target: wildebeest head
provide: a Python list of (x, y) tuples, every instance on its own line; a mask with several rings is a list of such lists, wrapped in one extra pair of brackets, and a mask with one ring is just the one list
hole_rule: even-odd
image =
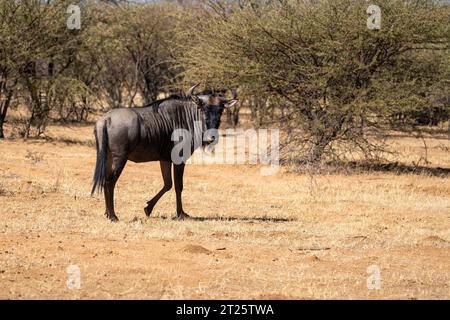
[(218, 131), (221, 121), (221, 117), (224, 109), (232, 106), (237, 102), (236, 95), (236, 91), (232, 90), (233, 95), (232, 99), (227, 99), (224, 94), (224, 91), (215, 92), (211, 90), (206, 90), (198, 94), (194, 94), (194, 91), (198, 84), (190, 88), (187, 94), (203, 113), (207, 130), (204, 134), (203, 141), (206, 144), (217, 143), (219, 138)]

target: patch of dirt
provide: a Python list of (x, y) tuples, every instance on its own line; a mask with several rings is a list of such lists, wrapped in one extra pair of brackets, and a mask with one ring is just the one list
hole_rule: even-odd
[(204, 254), (208, 255), (212, 253), (211, 251), (199, 245), (195, 245), (189, 244), (191, 245), (185, 245), (187, 246), (183, 247), (182, 252), (197, 254)]
[(321, 259), (315, 255), (310, 255), (312, 256), (309, 256), (305, 259), (309, 262), (316, 262), (321, 261)]
[[(0, 164), (0, 299), (439, 299), (449, 299), (450, 266), (449, 176), (392, 173), (387, 171), (316, 175), (312, 184), (309, 175), (280, 172), (273, 176), (261, 176), (259, 166), (203, 165), (186, 165), (183, 198), (184, 206), (194, 219), (179, 221), (172, 220), (175, 210), (175, 195), (173, 190), (165, 195), (155, 207), (153, 216), (147, 219), (142, 210), (148, 200), (160, 190), (163, 184), (158, 162), (139, 164), (128, 162), (117, 184), (115, 200), (119, 222), (111, 223), (104, 216), (103, 195), (90, 196), (92, 174), (95, 164), (95, 148), (90, 144), (66, 143), (61, 140), (88, 141), (92, 139), (92, 126), (58, 127), (48, 126), (54, 142), (11, 140), (1, 141)], [(380, 269), (382, 281), (382, 288), (376, 291), (367, 289), (368, 267), (374, 265)], [(450, 167), (450, 153), (430, 148), (430, 161), (439, 166)], [(81, 279), (81, 288), (68, 288), (68, 266), (79, 266)], [(415, 138), (401, 143), (409, 157), (416, 157), (415, 150), (424, 151)]]
[(434, 235), (433, 236), (429, 236), (421, 240), (421, 244), (426, 245), (435, 245), (439, 246), (440, 245), (445, 245), (450, 243), (444, 239), (441, 238), (441, 237)]
[(296, 298), (294, 297), (281, 294), (263, 294), (265, 295), (260, 295), (255, 298), (258, 300), (295, 300)]

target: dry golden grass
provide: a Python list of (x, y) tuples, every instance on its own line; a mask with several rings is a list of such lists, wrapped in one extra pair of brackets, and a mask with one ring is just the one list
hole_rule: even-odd
[[(111, 224), (103, 215), (104, 206), (102, 197), (90, 197), (91, 180), (95, 159), (91, 126), (52, 127), (48, 128), (49, 141), (35, 140), (7, 140), (0, 143), (0, 298), (88, 298), (188, 298), (262, 298), (287, 299), (358, 298), (369, 299), (450, 298), (450, 187), (448, 175), (404, 174), (381, 172), (318, 175), (313, 177), (283, 171), (274, 176), (261, 176), (258, 166), (206, 165), (191, 165), (186, 168), (184, 200), (185, 210), (198, 220), (176, 221), (171, 219), (175, 211), (174, 191), (164, 196), (155, 208), (153, 216), (147, 220), (143, 211), (145, 204), (162, 186), (158, 163), (135, 164), (128, 162), (116, 189), (116, 207), (120, 222)], [(429, 138), (427, 142), (429, 166), (450, 168), (449, 140)], [(406, 137), (393, 140), (403, 154), (402, 162), (411, 163), (420, 159), (423, 149), (422, 141)], [(71, 264), (77, 264), (81, 270), (81, 289), (68, 289), (66, 267)], [(381, 271), (381, 290), (367, 289), (367, 267), (377, 265)]]

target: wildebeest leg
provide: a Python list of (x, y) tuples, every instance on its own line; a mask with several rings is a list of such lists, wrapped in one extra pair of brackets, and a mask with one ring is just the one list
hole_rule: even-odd
[(168, 191), (172, 188), (171, 162), (167, 161), (160, 161), (160, 166), (164, 184), (163, 188), (149, 201), (146, 203), (148, 204), (146, 208), (144, 208), (145, 214), (149, 217), (154, 207), (160, 198)]
[(176, 195), (176, 203), (177, 217), (178, 219), (182, 219), (189, 218), (189, 215), (184, 212), (182, 206), (182, 197), (181, 199), (183, 189), (183, 185), (184, 163), (178, 165), (174, 164), (174, 179)]
[(110, 156), (108, 160), (107, 177), (104, 191), (105, 197), (106, 210), (105, 214), (112, 222), (119, 221), (115, 213), (114, 206), (114, 189), (117, 181), (125, 166), (127, 159), (124, 157), (112, 157), (112, 161)]

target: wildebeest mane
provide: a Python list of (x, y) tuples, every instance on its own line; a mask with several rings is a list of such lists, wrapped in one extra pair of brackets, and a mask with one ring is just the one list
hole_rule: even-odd
[[(162, 103), (173, 100), (187, 102), (192, 101), (190, 97), (185, 95), (186, 94), (182, 93), (180, 94), (172, 94), (167, 97), (153, 101), (141, 107), (141, 108), (150, 107), (159, 107)], [(223, 93), (226, 91), (224, 90), (220, 90), (206, 89), (196, 94), (197, 96), (204, 95), (213, 95), (219, 93)]]
[(181, 95), (172, 95), (168, 97), (154, 101), (142, 107), (132, 109), (139, 115), (141, 130), (141, 136), (145, 137), (151, 141), (160, 141), (161, 144), (170, 144), (172, 133), (177, 129), (183, 129), (188, 130), (192, 138), (192, 144), (201, 144), (201, 135), (205, 128), (204, 121), (200, 111), (195, 103), (189, 97)]

